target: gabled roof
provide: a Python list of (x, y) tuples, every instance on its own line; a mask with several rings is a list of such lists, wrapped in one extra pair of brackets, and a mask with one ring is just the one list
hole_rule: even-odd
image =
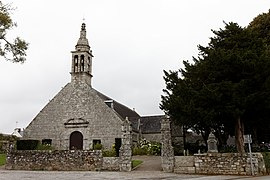
[(143, 116), (140, 118), (141, 122), (141, 129), (142, 133), (160, 133), (161, 131), (160, 132), (161, 125), (161, 121), (164, 117), (166, 115), (157, 115), (155, 116)]
[[(95, 90), (99, 97), (104, 100), (105, 103), (113, 109), (124, 119), (127, 117), (131, 123), (133, 131), (138, 131), (140, 127), (141, 128), (141, 132), (144, 133), (160, 133), (161, 123), (161, 121), (164, 117), (164, 115), (144, 116), (140, 117), (140, 115), (135, 111), (109, 97), (100, 92), (96, 90)], [(140, 120), (140, 125), (139, 122), (139, 118)]]
[[(122, 119), (120, 115), (106, 105), (103, 100), (94, 89), (90, 87), (87, 83), (79, 81), (74, 81), (67, 84), (37, 115), (26, 128), (24, 132), (24, 138), (28, 139), (33, 137), (36, 138), (41, 139), (45, 137), (50, 133), (58, 133), (58, 131), (66, 133), (68, 128), (74, 127), (87, 128), (91, 129), (91, 132), (99, 136), (103, 136), (102, 132), (106, 132), (108, 136), (113, 135), (117, 135), (121, 134), (121, 125)], [(114, 130), (112, 132), (110, 127), (114, 127)], [(52, 127), (58, 127), (54, 129)]]
[(136, 111), (132, 110), (126, 106), (105, 95), (100, 92), (96, 90), (95, 90), (99, 97), (104, 100), (104, 102), (108, 101), (107, 102), (111, 101), (111, 103), (113, 103), (111, 108), (113, 108), (124, 120), (127, 116), (130, 120), (131, 118), (133, 119), (135, 118), (136, 119), (140, 118), (139, 114)]

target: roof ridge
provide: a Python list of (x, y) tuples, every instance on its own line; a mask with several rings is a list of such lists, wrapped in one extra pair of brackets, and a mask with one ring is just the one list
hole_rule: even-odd
[[(107, 100), (113, 100), (115, 104), (119, 104), (118, 105), (123, 107), (124, 108), (128, 109), (130, 112), (134, 112), (137, 116), (128, 116), (131, 117), (141, 117), (137, 112), (125, 105), (106, 95), (97, 90), (93, 88), (92, 89), (97, 92), (97, 94), (102, 96)], [(117, 112), (115, 109), (114, 110)], [(124, 118), (126, 117), (121, 117)]]
[(148, 117), (161, 117), (165, 116), (165, 114), (163, 115), (142, 115), (141, 118)]

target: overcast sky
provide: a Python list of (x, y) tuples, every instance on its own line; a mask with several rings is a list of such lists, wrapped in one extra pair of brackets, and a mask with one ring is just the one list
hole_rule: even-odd
[(70, 80), (71, 55), (70, 51), (74, 50), (79, 34), (81, 24), (85, 18), (88, 39), (93, 52), (93, 87), (98, 90), (131, 108), (135, 108), (140, 115), (164, 114), (159, 108), (162, 92), (165, 85), (163, 78), (163, 70), (176, 70), (183, 67), (182, 61), (191, 59), (198, 54), (197, 44), (207, 45), (212, 34), (211, 29), (218, 29), (224, 27), (223, 21), (228, 22), (232, 21), (238, 23), (242, 26), (247, 26), (250, 21), (259, 14), (267, 12), (270, 7), (270, 0), (146, 0), (85, 0), (67, 1), (45, 0), (11, 0), (3, 3), (12, 2), (16, 9), (12, 16), (19, 26), (11, 32), (11, 37), (18, 35), (30, 43), (26, 62), (22, 64), (7, 62), (0, 57), (0, 133), (11, 133), (16, 126), (25, 128), (37, 114)]

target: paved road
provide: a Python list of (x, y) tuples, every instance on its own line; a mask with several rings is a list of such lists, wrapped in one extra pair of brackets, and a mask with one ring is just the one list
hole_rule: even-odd
[[(240, 179), (247, 180), (246, 177), (230, 176), (215, 176), (193, 175), (186, 175), (170, 173), (164, 173), (160, 171), (143, 171), (121, 172), (103, 172), (81, 171), (20, 171), (0, 170), (0, 180), (100, 180), (104, 179), (106, 180), (110, 179), (123, 180), (132, 180), (130, 179), (139, 180), (151, 179), (156, 180), (178, 180), (176, 179), (183, 180), (236, 180)], [(263, 180), (270, 179), (270, 175), (264, 179), (255, 179), (258, 180)], [(250, 180), (255, 178), (251, 178)]]
[(194, 175), (190, 175), (170, 173), (164, 173), (161, 171), (161, 161), (160, 157), (138, 156), (134, 156), (133, 159), (139, 159), (145, 161), (140, 167), (135, 170), (131, 172), (104, 172), (82, 171), (29, 171), (7, 170), (3, 169), (3, 167), (0, 167), (0, 180), (101, 180), (105, 179), (106, 180), (110, 179), (121, 180), (143, 180), (147, 179), (160, 180), (205, 180), (270, 180), (270, 176), (255, 177), (241, 176), (218, 176)]

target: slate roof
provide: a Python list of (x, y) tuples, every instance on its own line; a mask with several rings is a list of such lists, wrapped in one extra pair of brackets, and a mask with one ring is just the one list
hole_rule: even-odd
[(105, 102), (107, 101), (111, 101), (113, 103), (112, 107), (124, 120), (127, 116), (128, 117), (130, 121), (131, 119), (136, 119), (140, 118), (139, 114), (136, 111), (132, 110), (126, 106), (118, 102), (107, 96), (96, 90), (95, 90), (100, 98), (104, 100)]
[(164, 117), (164, 115), (157, 115), (155, 116), (143, 116), (140, 118), (141, 122), (141, 129), (142, 133), (160, 133), (161, 131), (160, 132), (161, 125), (161, 121)]
[(164, 115), (146, 116), (139, 117), (141, 116), (135, 111), (109, 97), (100, 92), (96, 90), (95, 90), (99, 97), (104, 100), (105, 103), (112, 108), (119, 114), (121, 118), (125, 119), (127, 116), (131, 123), (133, 131), (139, 131), (138, 122), (140, 118), (140, 123), (141, 133), (160, 133), (161, 123), (162, 118), (164, 118)]

